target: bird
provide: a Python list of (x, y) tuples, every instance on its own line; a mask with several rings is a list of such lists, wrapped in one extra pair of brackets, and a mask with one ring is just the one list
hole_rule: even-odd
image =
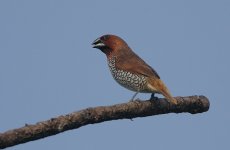
[(105, 34), (93, 41), (92, 46), (100, 50), (105, 54), (107, 58), (107, 62), (111, 73), (116, 82), (122, 86), (130, 90), (135, 92), (131, 100), (132, 102), (138, 93), (152, 93), (150, 100), (153, 99), (159, 99), (153, 95), (156, 93), (163, 95), (169, 103), (177, 104), (177, 100), (171, 95), (168, 89), (156, 71), (135, 53), (123, 39), (116, 35), (110, 34)]

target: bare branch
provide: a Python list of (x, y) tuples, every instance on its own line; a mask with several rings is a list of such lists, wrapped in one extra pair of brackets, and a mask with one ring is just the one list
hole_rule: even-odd
[(201, 113), (209, 110), (209, 103), (208, 99), (204, 96), (190, 96), (188, 97), (175, 97), (178, 103), (177, 105), (167, 103), (165, 99), (141, 101), (134, 101), (126, 103), (109, 106), (104, 106), (89, 108), (75, 112), (55, 118), (51, 118), (50, 120), (39, 122), (33, 125), (26, 125), (20, 128), (7, 131), (4, 133), (0, 133), (0, 149), (31, 141), (36, 140), (50, 136), (69, 130), (78, 128), (89, 124), (93, 124), (102, 122), (107, 121), (121, 119), (130, 119), (138, 117), (144, 117), (162, 114), (173, 113), (180, 113), (187, 112), (192, 114)]

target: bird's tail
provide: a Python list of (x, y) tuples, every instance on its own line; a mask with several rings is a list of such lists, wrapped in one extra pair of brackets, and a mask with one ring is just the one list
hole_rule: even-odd
[(171, 96), (173, 95), (170, 94), (170, 92), (166, 86), (161, 79), (151, 79), (150, 82), (153, 87), (155, 87), (155, 88), (157, 92), (158, 93), (162, 94), (167, 100), (169, 102), (174, 103), (172, 104), (177, 104), (177, 100)]

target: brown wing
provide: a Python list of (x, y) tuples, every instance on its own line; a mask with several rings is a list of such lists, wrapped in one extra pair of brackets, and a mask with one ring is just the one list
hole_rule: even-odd
[(160, 79), (160, 77), (156, 71), (143, 60), (136, 54), (132, 51), (130, 50), (126, 51), (128, 50), (124, 51), (122, 51), (124, 52), (119, 54), (121, 54), (120, 56), (116, 58), (116, 67), (119, 69), (125, 70), (130, 72), (143, 75), (149, 77), (154, 77)]

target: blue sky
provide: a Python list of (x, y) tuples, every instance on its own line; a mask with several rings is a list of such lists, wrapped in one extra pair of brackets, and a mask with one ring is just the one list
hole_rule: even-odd
[[(229, 90), (230, 62), (230, 2), (222, 0), (216, 1), (212, 0), (176, 1), (165, 0), (147, 1), (105, 1), (41, 0), (37, 1), (25, 0), (0, 0), (0, 98), (1, 102), (0, 109), (0, 115), (1, 121), (0, 132), (34, 123), (89, 107), (117, 104), (128, 101), (134, 93), (118, 85), (113, 79), (109, 71), (104, 54), (98, 50), (91, 47), (92, 41), (104, 34), (108, 33), (115, 34), (123, 38), (135, 52), (157, 71), (174, 96), (206, 95), (211, 103), (210, 111), (198, 115), (185, 114), (171, 114), (142, 118), (138, 118), (133, 121), (127, 120), (112, 121), (83, 127), (76, 130), (69, 131), (47, 138), (9, 148), (13, 150), (46, 149), (109, 149), (113, 150), (122, 149), (156, 149), (160, 150), (169, 149), (186, 150), (203, 149), (215, 150), (220, 149), (229, 149), (230, 117), (229, 100), (228, 94)], [(145, 99), (149, 98), (151, 94), (139, 94), (138, 98)]]

